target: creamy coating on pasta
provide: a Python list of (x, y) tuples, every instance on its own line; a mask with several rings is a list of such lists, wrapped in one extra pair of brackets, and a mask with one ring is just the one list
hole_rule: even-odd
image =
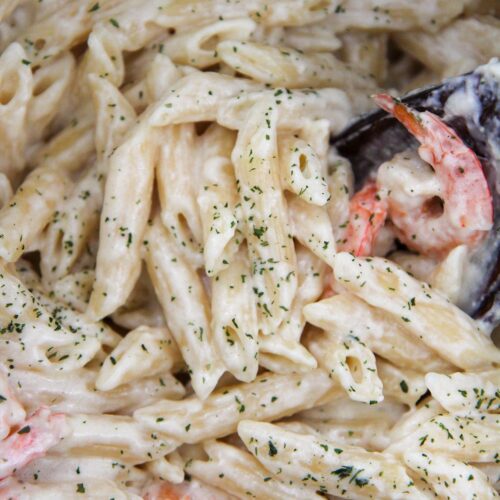
[[(500, 8), (492, 0), (0, 0), (0, 499), (262, 499), (491, 499), (500, 492), (500, 352), (483, 325), (460, 309), (468, 297), (464, 276), (471, 250), (490, 232), (494, 215), (489, 188), (476, 155), (439, 118), (407, 108), (390, 97), (470, 71), (500, 55)], [(384, 162), (368, 182), (360, 182), (356, 169), (329, 142), (360, 114), (374, 109), (377, 104), (400, 120), (421, 143)], [(474, 113), (474, 99), (463, 90), (450, 99), (448, 109)], [(500, 79), (499, 62), (488, 65), (489, 77)]]

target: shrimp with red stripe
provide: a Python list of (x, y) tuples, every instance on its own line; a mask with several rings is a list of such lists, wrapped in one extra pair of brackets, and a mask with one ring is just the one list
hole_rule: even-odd
[(411, 249), (424, 254), (440, 257), (445, 255), (453, 248), (461, 244), (473, 247), (486, 235), (493, 225), (493, 208), (491, 194), (480, 161), (476, 155), (461, 139), (452, 128), (445, 124), (439, 117), (428, 111), (420, 112), (415, 111), (388, 95), (380, 94), (375, 97), (376, 104), (393, 115), (420, 143), (418, 154), (421, 159), (433, 168), (433, 172), (429, 169), (430, 185), (434, 180), (435, 192), (430, 191), (427, 197), (418, 191), (419, 186), (408, 185), (398, 192), (385, 184), (384, 165), (379, 169), (377, 180), (379, 189), (387, 188), (388, 214), (399, 239)]
[(365, 187), (356, 193), (350, 201), (349, 208), (349, 219), (347, 224), (345, 240), (341, 244), (342, 250), (350, 252), (357, 256), (365, 256), (372, 255), (375, 240), (381, 228), (384, 224), (387, 216), (387, 202), (385, 198), (380, 195), (379, 190), (374, 182), (369, 182)]
[(41, 408), (25, 421), (5, 439), (0, 442), (0, 480), (7, 477), (36, 458), (42, 457), (50, 448), (54, 446), (64, 437), (65, 429), (64, 423), (66, 417), (62, 414), (51, 414), (50, 410), (46, 408)]

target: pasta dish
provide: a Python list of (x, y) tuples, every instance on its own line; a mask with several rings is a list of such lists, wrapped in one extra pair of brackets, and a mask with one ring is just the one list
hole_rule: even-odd
[(500, 491), (500, 353), (492, 333), (500, 320), (497, 304), (500, 216), (500, 39), (499, 2), (489, 0), (0, 0), (0, 499), (71, 499), (220, 500), (239, 499), (491, 499)]

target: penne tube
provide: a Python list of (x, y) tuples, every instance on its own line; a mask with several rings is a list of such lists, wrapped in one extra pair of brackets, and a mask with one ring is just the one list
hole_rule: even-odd
[(341, 293), (305, 306), (303, 312), (308, 322), (325, 330), (328, 336), (332, 338), (338, 338), (353, 333), (375, 353), (402, 368), (409, 368), (419, 371), (426, 370), (433, 366), (435, 371), (446, 372), (453, 370), (453, 366), (442, 359), (432, 350), (417, 340), (402, 326), (379, 310), (371, 306), (351, 293)]
[[(36, 483), (43, 485), (49, 483), (62, 485), (61, 491), (55, 493), (59, 495), (70, 494), (69, 489), (64, 488), (65, 483), (73, 481), (84, 485), (86, 492), (90, 485), (99, 478), (97, 482), (104, 481), (112, 481), (125, 492), (133, 490), (138, 491), (143, 487), (147, 480), (147, 474), (137, 467), (129, 465), (110, 457), (83, 456), (69, 453), (66, 457), (50, 455), (36, 459), (21, 470), (17, 475), (21, 480), (28, 482), (36, 478)], [(76, 483), (73, 491), (78, 495)], [(103, 494), (105, 490), (98, 493)]]
[(76, 481), (70, 481), (51, 483), (52, 482), (40, 483), (33, 483), (21, 481), (13, 477), (4, 480), (0, 486), (0, 494), (4, 495), (28, 495), (29, 497), (50, 498), (60, 500), (65, 499), (77, 500), (78, 490), (83, 491), (89, 495), (104, 495), (108, 498), (124, 499), (129, 500), (140, 500), (140, 496), (120, 488), (117, 484), (110, 480), (93, 478), (85, 480), (84, 482)]
[(151, 461), (146, 464), (146, 469), (153, 477), (163, 481), (167, 481), (174, 484), (179, 484), (183, 482), (185, 478), (184, 469), (184, 463), (181, 456), (177, 451), (174, 451), (168, 455)]
[(4, 173), (0, 173), (0, 210), (9, 202), (13, 195), (12, 187), (10, 182), (8, 178)]
[(426, 394), (427, 390), (423, 374), (414, 370), (406, 368), (401, 368), (379, 358), (377, 361), (377, 371), (383, 384), (383, 389), (384, 397), (388, 396), (393, 399), (398, 401), (411, 407), (415, 406), (420, 399)]
[(98, 168), (90, 168), (82, 178), (74, 186), (72, 190), (59, 205), (59, 210), (54, 211), (50, 222), (43, 235), (40, 247), (41, 259), (40, 265), (44, 282), (48, 285), (70, 273), (75, 264), (88, 249), (89, 240), (98, 227), (99, 223), (99, 212), (102, 206), (103, 194), (102, 178), (98, 172)]
[(193, 179), (197, 179), (196, 135), (193, 124), (185, 124), (167, 127), (163, 133), (158, 162), (156, 168), (156, 178), (161, 210), (160, 214), (163, 224), (170, 232), (176, 241), (180, 252), (188, 261), (192, 265), (197, 268), (202, 267), (203, 263), (202, 254), (202, 229), (199, 210), (196, 201), (198, 191), (197, 186)]
[(24, 168), (25, 158), (25, 149), (27, 138), (26, 128), (28, 111), (33, 89), (33, 76), (29, 65), (22, 63), (28, 59), (20, 44), (14, 42), (4, 50), (0, 57), (0, 144), (2, 151), (0, 162), (0, 172), (4, 173), (11, 181), (17, 180), (19, 172)]
[(335, 237), (332, 230), (332, 226), (326, 208), (317, 206), (307, 203), (302, 199), (296, 196), (289, 196), (287, 198), (290, 221), (293, 236), (303, 245), (310, 249), (314, 254), (330, 266), (333, 266), (333, 257), (336, 251)]
[[(374, 497), (399, 499), (404, 498), (421, 499), (428, 498), (416, 488), (403, 467), (395, 458), (388, 454), (368, 452), (361, 448), (349, 446), (338, 447), (336, 443), (310, 435), (299, 434), (285, 430), (276, 425), (248, 420), (243, 420), (238, 427), (238, 433), (248, 449), (274, 476), (291, 485), (302, 486), (309, 490), (356, 499), (365, 498), (370, 495)], [(311, 462), (315, 464), (314, 470), (310, 466)]]
[(345, 232), (349, 218), (349, 204), (350, 198), (354, 192), (354, 175), (350, 163), (345, 159), (337, 155), (336, 151), (331, 147), (328, 152), (328, 173), (327, 180), (331, 197), (327, 205), (327, 209), (336, 239), (337, 244), (344, 244)]
[(280, 170), (283, 184), (289, 190), (308, 203), (321, 206), (325, 205), (328, 201), (330, 197), (327, 184), (323, 176), (323, 166), (312, 147), (303, 140), (296, 137), (285, 136), (278, 139), (279, 151)]
[(50, 451), (55, 455), (64, 455), (68, 453), (93, 455), (101, 453), (108, 457), (116, 459), (126, 464), (134, 465), (145, 462), (149, 459), (163, 456), (173, 451), (179, 445), (175, 441), (159, 433), (152, 434), (137, 422), (134, 418), (126, 416), (110, 415), (73, 414), (65, 419), (70, 430), (66, 437)]
[(29, 141), (33, 142), (37, 141), (45, 136), (51, 123), (56, 116), (70, 89), (74, 82), (75, 70), (75, 57), (69, 52), (64, 52), (60, 57), (56, 58), (40, 68), (33, 74), (33, 91), (32, 98), (30, 102), (26, 119), (29, 132)]
[(95, 74), (90, 74), (88, 77), (89, 85), (91, 90), (95, 115), (95, 148), (98, 160), (98, 173), (106, 175), (108, 164), (107, 160), (113, 153), (123, 140), (127, 132), (135, 122), (136, 116), (134, 109), (123, 94), (111, 83)]
[(464, 292), (462, 291), (463, 275), (468, 257), (468, 249), (466, 245), (459, 245), (452, 250), (436, 267), (432, 273), (429, 282), (433, 287), (447, 296), (451, 302), (459, 305), (459, 302), (464, 302)]
[(95, 276), (93, 272), (88, 270), (84, 270), (79, 272), (67, 275), (54, 283), (50, 291), (58, 302), (62, 302), (78, 312), (82, 312), (86, 309), (91, 292)]
[(29, 160), (29, 164), (35, 166), (39, 164), (52, 166), (60, 171), (70, 172), (69, 173), (78, 171), (89, 159), (94, 150), (94, 133), (92, 120), (89, 115), (85, 115), (74, 119), (69, 125), (56, 135), (46, 144), (41, 146)]
[(434, 1), (424, 13), (412, 0), (399, 0), (392, 8), (384, 9), (374, 0), (362, 1), (356, 0), (348, 0), (323, 22), (332, 24), (337, 34), (348, 30), (357, 31), (374, 31), (387, 30), (391, 32), (407, 31), (413, 29), (426, 29), (430, 31), (435, 31), (449, 22), (463, 11), (465, 2), (460, 0), (451, 4), (440, 1)]
[(131, 384), (126, 384), (105, 392), (98, 391), (95, 386), (97, 375), (97, 370), (86, 368), (62, 372), (57, 370), (45, 371), (34, 371), (29, 367), (23, 368), (10, 369), (10, 381), (23, 389), (18, 391), (19, 400), (29, 412), (35, 411), (42, 404), (48, 406), (52, 411), (72, 414), (76, 413), (103, 414), (113, 413), (129, 415), (137, 409), (145, 405), (152, 404), (164, 398), (168, 398), (172, 400), (181, 399), (185, 394), (185, 388), (169, 372), (161, 373), (155, 376), (144, 378)]
[(158, 299), (162, 307), (167, 323), (187, 365), (195, 393), (204, 400), (213, 390), (224, 370), (221, 360), (217, 354), (210, 323), (210, 313), (208, 299), (199, 276), (180, 253), (176, 241), (162, 225), (159, 218), (155, 218), (146, 233), (144, 243), (146, 265)]
[(341, 35), (342, 47), (340, 50), (340, 57), (345, 64), (352, 70), (362, 74), (371, 76), (378, 84), (383, 85), (387, 77), (388, 67), (387, 47), (388, 43), (388, 38), (387, 34), (359, 32), (351, 33), (347, 32)]
[(243, 246), (228, 267), (219, 273), (212, 281), (212, 301), (211, 305), (212, 319), (211, 327), (219, 355), (228, 371), (241, 381), (250, 382), (255, 379), (258, 369), (258, 343), (259, 325), (257, 319), (257, 309), (250, 266), (246, 247)]
[(311, 330), (305, 340), (306, 346), (315, 357), (322, 368), (336, 378), (351, 400), (374, 404), (383, 400), (383, 385), (378, 375), (374, 354), (363, 344), (352, 335), (334, 340), (330, 339), (320, 332)]
[(406, 464), (425, 482), (430, 484), (436, 493), (445, 497), (458, 498), (462, 497), (488, 499), (498, 498), (498, 494), (489, 482), (487, 476), (476, 468), (456, 460), (426, 452), (407, 452), (404, 458)]
[(416, 408), (412, 408), (403, 415), (395, 424), (390, 431), (388, 436), (390, 443), (399, 441), (404, 437), (409, 435), (430, 419), (443, 413), (444, 411), (440, 404), (435, 400), (431, 398), (428, 398), (419, 404)]
[(233, 40), (221, 41), (217, 46), (217, 53), (223, 61), (243, 74), (257, 81), (271, 85), (275, 87), (284, 86), (288, 88), (327, 87), (337, 87), (345, 90), (352, 100), (356, 112), (367, 111), (372, 105), (368, 97), (376, 87), (372, 77), (354, 72), (346, 65), (332, 54), (326, 53), (303, 53), (288, 47), (279, 48), (250, 42), (240, 42)]
[(155, 127), (184, 123), (214, 120), (222, 104), (246, 91), (259, 90), (262, 86), (255, 83), (221, 74), (210, 72), (195, 72), (182, 78), (171, 87), (165, 97), (157, 105), (150, 118), (150, 124)]
[(392, 318), (417, 338), (436, 351), (445, 359), (463, 369), (486, 368), (500, 362), (500, 351), (495, 349), (490, 339), (481, 332), (472, 319), (437, 292), (424, 283), (419, 282), (388, 261), (380, 258), (366, 259), (356, 258), (346, 253), (336, 254), (334, 269), (336, 280), (344, 287), (373, 306), (378, 307), (390, 314)]
[(296, 266), (296, 257), (288, 223), (286, 204), (280, 183), (277, 155), (277, 128), (278, 109), (273, 107), (272, 101), (268, 100), (262, 102), (253, 109), (245, 126), (239, 133), (232, 155), (242, 208), (244, 231), (247, 241), (249, 257), (261, 328), (264, 334), (268, 335), (276, 330), (290, 307), (297, 287)]
[(456, 19), (438, 33), (428, 33), (424, 31), (414, 32), (410, 31), (396, 34), (395, 41), (399, 47), (420, 61), (442, 78), (465, 73), (472, 70), (481, 64), (487, 63), (490, 59), (498, 54), (498, 38), (500, 34), (500, 28), (496, 19), (492, 16), (475, 16)]
[(339, 445), (354, 446), (361, 447), (369, 451), (382, 451), (388, 441), (384, 435), (387, 431), (387, 426), (382, 421), (360, 420), (359, 421), (339, 422), (328, 420), (314, 422), (301, 420), (282, 421), (278, 425), (282, 428), (289, 431), (307, 435), (313, 435), (320, 439), (326, 439)]
[(275, 335), (260, 335), (259, 342), (259, 363), (266, 368), (277, 373), (303, 372), (316, 368), (317, 364), (316, 360), (300, 342), (306, 322), (303, 312), (304, 305), (311, 303), (319, 297), (323, 289), (323, 280), (326, 266), (311, 252), (297, 243), (296, 248), (298, 276), (298, 288), (291, 307)]
[(445, 449), (447, 457), (466, 462), (477, 462), (481, 463), (495, 461), (498, 457), (498, 451), (500, 443), (500, 436), (498, 432), (498, 415), (482, 415), (478, 417), (460, 417), (447, 414), (438, 414), (419, 425), (411, 432), (397, 441), (393, 441), (386, 451), (399, 457), (410, 451), (428, 451), (432, 453), (442, 453)]
[(499, 413), (500, 409), (500, 369), (476, 373), (456, 373), (449, 375), (429, 372), (425, 377), (425, 382), (433, 397), (449, 412), (460, 416), (477, 415), (484, 412), (493, 413)]
[(250, 19), (237, 19), (222, 20), (195, 29), (182, 32), (171, 37), (164, 43), (163, 50), (176, 64), (187, 64), (199, 68), (205, 68), (216, 64), (221, 60), (217, 47), (218, 42), (222, 40), (232, 40), (243, 41), (248, 39), (256, 28), (256, 23)]
[(283, 40), (286, 45), (305, 52), (333, 52), (340, 48), (342, 44), (340, 40), (336, 37), (335, 32), (328, 23), (318, 22), (313, 25), (298, 26), (288, 27), (284, 29)]
[(7, 205), (0, 210), (0, 257), (9, 262), (14, 262), (19, 259), (26, 249), (35, 241), (52, 217), (56, 204), (69, 187), (69, 182), (65, 175), (49, 167), (41, 167), (32, 172), (19, 187)]
[(200, 160), (203, 164), (202, 171), (202, 180), (197, 199), (200, 214), (203, 233), (203, 256), (205, 263), (205, 271), (209, 276), (213, 276), (226, 267), (238, 249), (242, 239), (237, 212), (237, 207), (239, 200), (233, 166), (231, 162), (231, 152), (234, 146), (235, 138), (234, 133), (218, 125), (212, 125), (202, 137), (202, 151)]
[(305, 373), (318, 367), (318, 363), (314, 357), (299, 341), (276, 334), (262, 335), (259, 339), (259, 365), (272, 372), (280, 374), (295, 373)]
[[(189, 474), (211, 485), (228, 492), (238, 498), (247, 498), (249, 493), (258, 498), (265, 498), (271, 500), (279, 500), (283, 498), (299, 499), (304, 497), (305, 490), (288, 485), (273, 478), (269, 473), (252, 455), (233, 446), (218, 441), (207, 441), (204, 445), (204, 449), (210, 458), (206, 461), (196, 460), (188, 463), (186, 467)], [(319, 500), (320, 496), (314, 493), (307, 498)]]
[(150, 211), (153, 186), (154, 170), (158, 155), (158, 146), (162, 135), (158, 132), (150, 131), (145, 125), (141, 124), (132, 130), (129, 136), (111, 157), (104, 195), (103, 209), (101, 215), (100, 235), (96, 269), (96, 279), (87, 312), (91, 318), (101, 319), (112, 313), (125, 302), (139, 276), (141, 265), (140, 250)]
[(259, 375), (252, 383), (244, 383), (218, 389), (204, 401), (192, 396), (180, 402), (165, 400), (136, 411), (133, 416), (140, 422), (152, 429), (157, 430), (185, 443), (197, 443), (207, 439), (214, 439), (234, 433), (239, 422), (249, 417), (261, 420), (276, 420), (313, 406), (320, 402), (337, 396), (337, 387), (324, 371), (317, 369), (304, 374), (281, 375), (266, 373)]
[(51, 305), (49, 300), (44, 305), (40, 300), (41, 296), (36, 293), (32, 294), (15, 276), (2, 267), (0, 271), (0, 285), (2, 289), (0, 296), (0, 318), (2, 335), (0, 339), (0, 350), (9, 354), (6, 358), (18, 359), (21, 365), (23, 359), (29, 365), (69, 371), (82, 367), (91, 360), (101, 347), (101, 342), (107, 342), (106, 337), (112, 342), (113, 334), (94, 324), (81, 324), (76, 328), (72, 325), (73, 321), (67, 321), (67, 314), (72, 312), (56, 307), (50, 313), (46, 306)]
[(146, 377), (151, 377), (163, 372), (175, 371), (182, 367), (182, 358), (168, 329), (152, 328), (143, 326), (129, 332), (118, 344), (106, 358), (99, 372), (96, 382), (96, 389), (103, 391), (108, 391), (122, 385), (127, 384)]
[(309, 89), (293, 90), (282, 88), (278, 88), (274, 90), (263, 90), (248, 88), (244, 95), (231, 96), (217, 108), (216, 120), (220, 125), (233, 129), (241, 129), (243, 124), (246, 123), (248, 114), (255, 105), (266, 99), (271, 99), (279, 111), (278, 116), (278, 129), (302, 130), (304, 126), (304, 115), (312, 122), (328, 120), (330, 133), (340, 132), (347, 124), (352, 114), (351, 104), (345, 93), (341, 90), (333, 88), (327, 88), (316, 90)]

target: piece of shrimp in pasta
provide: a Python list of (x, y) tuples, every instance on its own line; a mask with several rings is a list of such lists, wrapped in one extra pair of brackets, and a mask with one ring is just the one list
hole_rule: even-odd
[(51, 414), (47, 408), (41, 408), (20, 425), (19, 429), (0, 442), (0, 480), (10, 475), (17, 470), (36, 458), (43, 456), (51, 447), (57, 444), (64, 435), (65, 429), (64, 423), (66, 417), (62, 414)]
[[(491, 196), (481, 164), (475, 153), (465, 145), (458, 135), (437, 116), (429, 112), (418, 112), (413, 110), (386, 94), (378, 94), (375, 98), (376, 103), (403, 124), (420, 143), (418, 153), (421, 159), (433, 167), (434, 173), (428, 170), (425, 181), (437, 183), (435, 196), (422, 196), (417, 197), (412, 188), (407, 186), (407, 196), (403, 198), (388, 186), (389, 217), (394, 225), (399, 239), (411, 249), (426, 254), (441, 256), (459, 244), (465, 244), (472, 246), (482, 239), (493, 224), (493, 210)], [(378, 179), (379, 187), (383, 187), (387, 180), (387, 169), (381, 166)]]
[(341, 245), (341, 249), (352, 253), (357, 256), (365, 256), (372, 255), (374, 245), (376, 237), (384, 223), (387, 216), (387, 200), (381, 196), (375, 183), (371, 181), (361, 190), (354, 195), (349, 204), (349, 217), (345, 237)]

